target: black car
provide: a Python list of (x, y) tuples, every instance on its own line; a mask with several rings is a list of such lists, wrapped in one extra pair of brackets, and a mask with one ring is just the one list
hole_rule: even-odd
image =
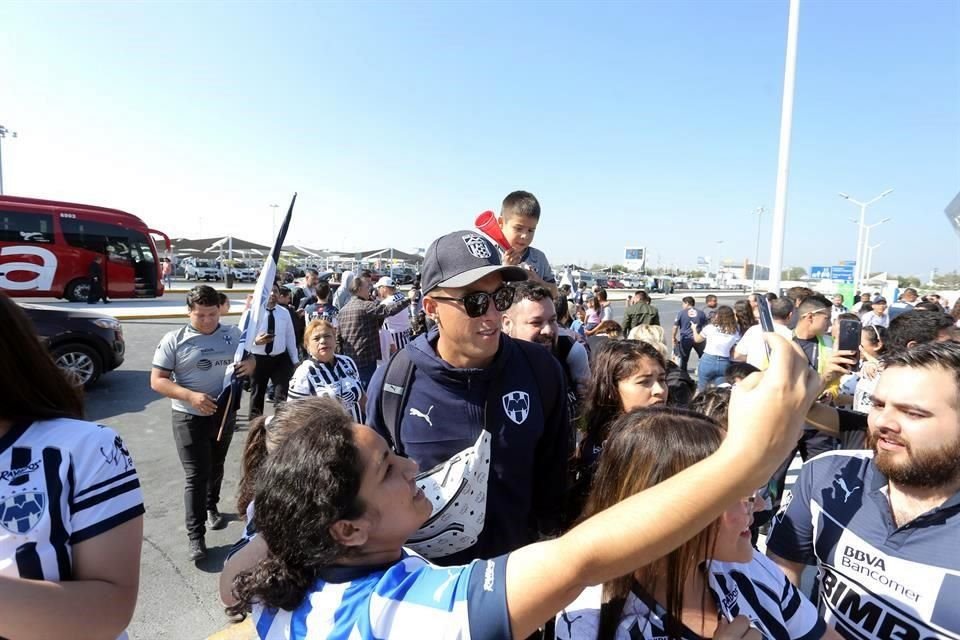
[(38, 336), (47, 347), (57, 364), (68, 377), (89, 388), (103, 373), (118, 368), (124, 359), (125, 345), (121, 325), (117, 319), (108, 315), (91, 311), (58, 309), (22, 303), (20, 305), (33, 322)]

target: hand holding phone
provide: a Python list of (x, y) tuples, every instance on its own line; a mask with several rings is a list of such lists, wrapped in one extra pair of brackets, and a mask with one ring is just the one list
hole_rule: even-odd
[[(759, 322), (764, 333), (771, 333), (775, 332), (775, 328), (768, 300), (765, 295), (758, 295), (757, 307), (759, 314)], [(768, 360), (770, 356), (770, 347), (764, 340), (764, 346)]]

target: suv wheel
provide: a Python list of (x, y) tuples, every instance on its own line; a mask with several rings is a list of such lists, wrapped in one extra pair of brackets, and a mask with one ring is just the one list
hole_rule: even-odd
[(89, 387), (102, 375), (103, 366), (99, 354), (92, 348), (86, 345), (77, 343), (62, 344), (52, 350), (52, 355), (56, 364), (64, 373), (68, 380), (78, 385)]
[(65, 291), (64, 297), (71, 302), (84, 302), (88, 300), (91, 284), (87, 279), (78, 279), (69, 283)]

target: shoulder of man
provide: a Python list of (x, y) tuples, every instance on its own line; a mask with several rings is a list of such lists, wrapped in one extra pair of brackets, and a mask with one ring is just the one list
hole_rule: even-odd
[[(515, 357), (524, 360), (528, 363), (534, 377), (531, 381), (545, 392), (555, 394), (559, 391), (560, 383), (563, 379), (563, 370), (561, 364), (550, 351), (539, 344), (525, 341), (510, 339), (517, 349)], [(508, 361), (506, 365), (508, 371), (514, 370), (515, 363)]]

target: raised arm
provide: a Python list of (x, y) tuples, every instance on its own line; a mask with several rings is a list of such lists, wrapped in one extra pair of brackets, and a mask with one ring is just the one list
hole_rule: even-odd
[(589, 519), (560, 538), (522, 548), (511, 555), (507, 565), (507, 599), (513, 638), (524, 638), (573, 599), (583, 588), (621, 576), (664, 556), (710, 524), (730, 504), (748, 494), (770, 477), (779, 461), (787, 456), (799, 436), (806, 411), (818, 392), (819, 380), (799, 348), (778, 336), (769, 335), (772, 350), (771, 367), (765, 373), (755, 373), (736, 386), (732, 395), (728, 436), (715, 454), (660, 484), (628, 499)]

